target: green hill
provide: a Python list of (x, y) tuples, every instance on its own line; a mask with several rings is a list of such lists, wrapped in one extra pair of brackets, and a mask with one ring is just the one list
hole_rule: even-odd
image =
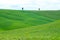
[(0, 10), (0, 40), (60, 40), (60, 11), (56, 11), (58, 10), (54, 11), (53, 10), (51, 11), (38, 11), (28, 10), (30, 11), (26, 10), (21, 11), (23, 10)]
[(55, 20), (60, 19), (60, 11), (27, 11), (15, 10), (0, 10), (0, 26), (1, 30), (9, 30), (13, 29), (22, 28), (28, 27), (35, 26), (48, 23), (51, 22), (53, 22)]

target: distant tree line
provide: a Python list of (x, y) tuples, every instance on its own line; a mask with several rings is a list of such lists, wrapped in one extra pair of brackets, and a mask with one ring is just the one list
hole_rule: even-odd
[[(24, 10), (23, 6), (22, 9), (23, 10)], [(40, 10), (40, 8), (37, 9)]]

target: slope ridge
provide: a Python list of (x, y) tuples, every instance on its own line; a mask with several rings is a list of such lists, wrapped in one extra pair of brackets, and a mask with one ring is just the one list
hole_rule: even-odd
[[(6, 11), (1, 10), (0, 13), (0, 28), (3, 30), (8, 30), (20, 28), (24, 28), (30, 26), (28, 27), (39, 25), (51, 22), (52, 22), (56, 19), (53, 19), (39, 15), (36, 14), (32, 11), (33, 12), (29, 11), (20, 11), (14, 10), (16, 11), (12, 10), (6, 10), (8, 11), (4, 10)], [(37, 11), (37, 13), (38, 13), (38, 12)]]

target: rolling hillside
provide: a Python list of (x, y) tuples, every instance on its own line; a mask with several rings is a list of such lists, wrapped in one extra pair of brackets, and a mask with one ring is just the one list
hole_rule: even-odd
[(60, 38), (60, 11), (36, 11), (28, 10), (30, 11), (26, 10), (22, 11), (23, 10), (0, 10), (0, 40), (26, 40), (24, 39), (29, 40), (60, 40), (59, 36)]
[[(0, 10), (0, 27), (2, 30), (10, 30), (10, 29), (16, 29), (16, 28), (24, 28), (24, 27), (28, 27), (28, 26), (31, 27), (31, 26), (41, 25), (41, 24), (45, 24), (45, 23), (53, 22), (55, 20), (58, 18), (59, 13), (56, 15), (51, 14), (52, 15), (55, 17), (56, 16), (57, 18), (53, 18), (53, 17), (51, 18), (51, 16), (47, 16), (47, 17), (45, 17), (46, 15), (44, 16), (45, 13), (44, 14), (39, 12), (39, 11), (34, 12), (34, 11), (19, 11), (19, 10)], [(60, 19), (60, 16), (59, 19)], [(38, 14), (40, 14), (38, 15)], [(50, 13), (49, 14), (50, 14)], [(42, 15), (43, 14), (43, 15)]]

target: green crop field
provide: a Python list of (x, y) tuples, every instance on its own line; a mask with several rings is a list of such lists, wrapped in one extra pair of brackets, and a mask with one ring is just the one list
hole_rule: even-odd
[(30, 11), (26, 10), (21, 11), (23, 10), (0, 10), (0, 40), (60, 40), (60, 11), (59, 10), (57, 11), (58, 10), (52, 11), (54, 10), (48, 11), (38, 11), (28, 10)]

